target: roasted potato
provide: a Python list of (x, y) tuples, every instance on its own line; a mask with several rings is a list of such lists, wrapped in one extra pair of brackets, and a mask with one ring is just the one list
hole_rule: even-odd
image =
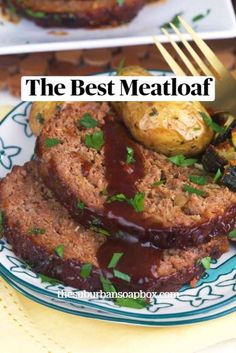
[(29, 122), (32, 132), (37, 136), (39, 135), (42, 129), (45, 122), (50, 118), (55, 115), (55, 114), (62, 104), (62, 102), (34, 102), (32, 105), (29, 118)]
[[(211, 128), (206, 125), (200, 113), (203, 112), (209, 116), (204, 107), (198, 102), (114, 102), (113, 106), (123, 119), (126, 125), (132, 133), (133, 137), (146, 146), (166, 155), (172, 155), (183, 154), (189, 156), (195, 155), (203, 151), (213, 138), (213, 132)], [(146, 76), (150, 75), (147, 71), (138, 67), (127, 67), (119, 71), (119, 75), (124, 76)]]

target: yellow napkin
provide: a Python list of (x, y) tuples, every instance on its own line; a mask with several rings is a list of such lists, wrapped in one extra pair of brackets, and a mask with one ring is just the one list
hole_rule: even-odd
[[(128, 353), (133, 352), (137, 353), (152, 352), (154, 351), (162, 353), (192, 353), (216, 343), (231, 339), (236, 337), (236, 313), (225, 317), (204, 323), (181, 327), (159, 328), (132, 326), (102, 322), (62, 313), (52, 309), (47, 308), (26, 298), (13, 289), (0, 277), (0, 351), (10, 353), (111, 353)], [(11, 106), (5, 106), (0, 108), (0, 121), (10, 109)]]
[(62, 313), (52, 309), (47, 308), (28, 299), (23, 296), (10, 287), (4, 280), (0, 278), (0, 340), (1, 352), (16, 353), (108, 353), (126, 353), (133, 352), (137, 353), (152, 352), (152, 351), (170, 353), (176, 352), (185, 353), (192, 353), (211, 345), (229, 339), (236, 338), (236, 313), (222, 318), (207, 322), (188, 326), (165, 328), (158, 328), (133, 326), (103, 322)]

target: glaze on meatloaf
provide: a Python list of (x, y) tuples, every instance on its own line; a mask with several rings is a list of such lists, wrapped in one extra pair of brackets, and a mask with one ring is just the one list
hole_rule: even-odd
[[(147, 149), (133, 141), (125, 127), (115, 119), (112, 112), (107, 104), (89, 103), (65, 103), (57, 116), (46, 123), (42, 132), (37, 141), (36, 154), (40, 164), (40, 173), (45, 183), (53, 192), (56, 197), (69, 211), (74, 218), (86, 227), (90, 227), (95, 217), (99, 222), (99, 228), (104, 230), (114, 237), (122, 230), (125, 237), (129, 235), (150, 241), (158, 247), (167, 248), (193, 246), (208, 241), (214, 236), (225, 235), (236, 226), (236, 194), (225, 187), (215, 184), (209, 176), (207, 185), (196, 185), (189, 180), (189, 175), (200, 175), (204, 172), (194, 167), (180, 167), (175, 165), (162, 155)], [(94, 133), (103, 135), (102, 147), (88, 145), (89, 140)], [(81, 125), (81, 118), (88, 116), (94, 120), (97, 126), (87, 128)], [(135, 162), (130, 164), (126, 164), (127, 150), (130, 145), (133, 149)], [(132, 201), (135, 197), (143, 197), (143, 209), (136, 210)], [(200, 194), (185, 191), (185, 185), (200, 190)], [(50, 141), (58, 142), (51, 146)], [(135, 188), (136, 194), (131, 195)], [(110, 179), (113, 183), (111, 188)]]
[(42, 0), (38, 1), (32, 0), (3, 0), (3, 4), (9, 8), (14, 9), (20, 14), (32, 20), (38, 24), (44, 27), (96, 27), (109, 25), (113, 26), (128, 22), (134, 17), (147, 1), (148, 0), (126, 0), (120, 3), (116, 0)]
[[(29, 264), (35, 271), (57, 279), (68, 285), (87, 290), (97, 290), (102, 289), (101, 276), (107, 276), (120, 290), (171, 291), (178, 290), (184, 283), (188, 283), (194, 279), (198, 279), (204, 270), (199, 260), (207, 256), (218, 257), (228, 249), (227, 237), (218, 237), (203, 245), (185, 250), (164, 250), (150, 249), (157, 252), (153, 258), (157, 265), (152, 268), (152, 276), (141, 281), (142, 276), (148, 272), (143, 272), (147, 264), (142, 261), (139, 267), (140, 259), (130, 257), (131, 253), (124, 250), (124, 254), (116, 268), (123, 270), (122, 265), (127, 259), (132, 262), (129, 267), (140, 268), (140, 273), (134, 275), (129, 282), (112, 277), (112, 272), (106, 267), (111, 259), (106, 258), (107, 254), (100, 260), (100, 253), (104, 245), (113, 241), (102, 235), (96, 234), (91, 230), (86, 230), (72, 219), (65, 208), (54, 199), (50, 190), (46, 188), (38, 174), (37, 164), (33, 161), (28, 163), (23, 167), (14, 167), (11, 173), (6, 176), (0, 183), (0, 207), (4, 220), (4, 235), (11, 244), (15, 253)], [(92, 268), (86, 277), (80, 273), (84, 264), (91, 264)], [(56, 251), (59, 245), (64, 251)], [(125, 247), (133, 246), (126, 243)], [(126, 272), (130, 270), (126, 268)]]

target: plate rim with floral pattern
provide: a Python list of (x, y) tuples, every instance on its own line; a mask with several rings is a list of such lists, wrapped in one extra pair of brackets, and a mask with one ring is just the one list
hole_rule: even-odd
[[(81, 302), (89, 307), (108, 311), (112, 313), (132, 317), (137, 317), (157, 319), (169, 317), (184, 317), (206, 313), (217, 308), (222, 307), (236, 299), (236, 269), (234, 265), (236, 258), (236, 249), (232, 247), (230, 252), (222, 256), (220, 260), (214, 262), (210, 271), (207, 271), (195, 288), (191, 288), (184, 286), (180, 291), (178, 299), (174, 298), (163, 299), (159, 301), (154, 297), (151, 304), (147, 309), (137, 310), (119, 307), (107, 300), (106, 301), (99, 299), (93, 300), (66, 298), (66, 302), (77, 303)], [(22, 102), (13, 109), (0, 123), (0, 156), (0, 176), (4, 176), (15, 164), (22, 165), (33, 157), (33, 151), (35, 139), (29, 128), (28, 121), (28, 116), (30, 103)], [(17, 258), (10, 248), (6, 241), (3, 238), (0, 242), (0, 270), (4, 275), (36, 292), (52, 297), (57, 297), (58, 286), (53, 286), (49, 284), (41, 283), (36, 274), (27, 268), (23, 261)], [(164, 75), (169, 74), (166, 72), (154, 71), (155, 74)], [(75, 290), (70, 287), (62, 286), (68, 291)], [(15, 258), (15, 264), (10, 262)], [(178, 306), (180, 311), (174, 311)], [(204, 305), (207, 301), (209, 305)], [(213, 287), (216, 292), (212, 291)], [(212, 306), (209, 302), (213, 302)]]
[(39, 297), (38, 293), (30, 292), (27, 287), (20, 286), (8, 277), (2, 276), (5, 281), (12, 287), (20, 293), (29, 299), (47, 307), (63, 312), (78, 316), (101, 320), (110, 322), (142, 326), (162, 327), (169, 326), (180, 326), (199, 323), (221, 317), (230, 314), (234, 311), (234, 307), (231, 305), (226, 305), (225, 310), (217, 312), (215, 311), (211, 312), (208, 316), (197, 317), (182, 320), (181, 318), (172, 320), (170, 323), (169, 318), (166, 322), (165, 320), (159, 321), (154, 320), (152, 321), (148, 320), (144, 320), (140, 318), (129, 318), (122, 316), (115, 315), (109, 316), (111, 313), (98, 310), (95, 312), (90, 310), (81, 312), (81, 310), (75, 307), (68, 307), (68, 303), (61, 303), (53, 302), (53, 298), (48, 297), (41, 295)]

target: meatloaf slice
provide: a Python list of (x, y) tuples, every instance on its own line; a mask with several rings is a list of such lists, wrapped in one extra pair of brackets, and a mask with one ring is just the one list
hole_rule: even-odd
[[(102, 247), (113, 241), (103, 236), (95, 233), (91, 230), (86, 230), (73, 221), (65, 208), (54, 199), (50, 191), (44, 185), (39, 177), (36, 162), (30, 162), (23, 167), (14, 167), (11, 173), (0, 182), (0, 207), (4, 221), (4, 235), (11, 244), (16, 254), (30, 264), (35, 271), (57, 279), (68, 285), (87, 290), (97, 290), (102, 289), (101, 280), (101, 275), (111, 278), (113, 283), (121, 290), (135, 290), (174, 291), (179, 289), (184, 283), (188, 283), (194, 278), (198, 278), (203, 273), (204, 269), (198, 260), (207, 256), (218, 257), (227, 250), (228, 244), (226, 237), (220, 237), (213, 239), (208, 243), (195, 248), (190, 248), (186, 250), (169, 250), (157, 251), (155, 272), (151, 278), (145, 278), (145, 282), (140, 280), (142, 273), (140, 273), (139, 278), (131, 278), (130, 284), (120, 279), (112, 278), (111, 270), (107, 269), (108, 260), (103, 268), (101, 265), (107, 256), (107, 252), (103, 253), (105, 257), (100, 259)], [(92, 271), (85, 276), (81, 272), (84, 263), (92, 265)], [(140, 258), (134, 258), (133, 267), (138, 267), (140, 262)], [(132, 245), (125, 244), (123, 257), (126, 258), (126, 248)], [(142, 262), (141, 270), (147, 265)]]
[[(88, 103), (64, 103), (61, 112), (47, 123), (37, 141), (36, 152), (40, 165), (40, 173), (46, 184), (60, 201), (78, 221), (86, 227), (91, 225), (94, 217), (99, 218), (100, 226), (114, 236), (121, 230), (134, 236), (144, 238), (158, 246), (164, 248), (182, 247), (197, 245), (209, 240), (212, 236), (225, 235), (236, 226), (236, 193), (232, 192), (227, 188), (218, 185), (209, 177), (206, 185), (197, 185), (189, 180), (189, 175), (202, 175), (201, 171), (194, 167), (180, 167), (175, 165), (164, 156), (148, 149), (134, 142), (124, 126), (115, 120), (108, 104)], [(137, 192), (136, 202), (141, 195), (141, 209), (134, 211), (130, 201), (124, 198), (124, 187), (127, 192), (135, 188)], [(109, 187), (108, 179), (112, 176), (117, 188), (113, 194), (118, 194), (116, 201), (106, 194)], [(93, 146), (89, 140), (94, 133), (101, 137), (102, 130), (105, 137), (100, 146)], [(133, 146), (135, 162), (131, 164), (126, 164), (126, 148)], [(81, 118), (92, 117), (97, 126), (88, 128), (81, 126)], [(140, 164), (143, 172), (138, 171), (140, 177), (135, 182), (132, 178), (134, 169)], [(113, 129), (113, 136), (108, 136), (110, 140), (106, 139), (105, 131), (108, 123)], [(122, 215), (110, 209), (111, 204), (117, 208), (122, 206), (123, 211)], [(191, 192), (191, 188), (199, 190), (199, 194)], [(50, 141), (58, 142), (51, 146)], [(142, 211), (142, 197), (144, 202)], [(81, 204), (83, 208), (83, 213), (80, 208)]]
[(125, 0), (122, 4), (115, 0), (42, 0), (38, 1), (32, 0), (3, 0), (3, 4), (7, 7), (32, 20), (43, 27), (54, 27), (52, 26), (61, 27), (96, 27), (108, 25), (114, 26), (119, 24), (128, 22), (134, 17), (147, 1), (145, 0)]

